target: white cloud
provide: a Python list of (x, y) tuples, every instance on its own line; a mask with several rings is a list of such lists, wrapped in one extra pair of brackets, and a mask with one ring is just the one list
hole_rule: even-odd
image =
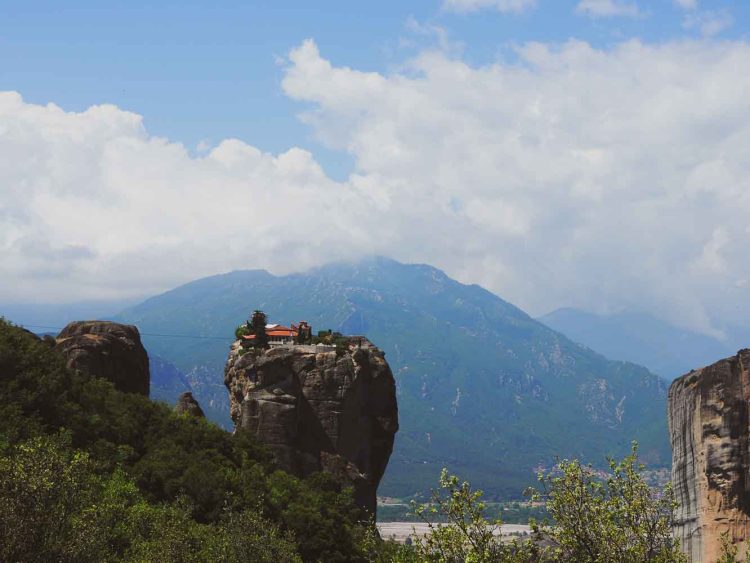
[(576, 11), (596, 18), (603, 17), (636, 17), (640, 15), (640, 11), (636, 3), (619, 0), (581, 0), (576, 7)]
[(182, 145), (149, 135), (138, 116), (111, 106), (98, 106), (81, 113), (66, 112), (56, 106), (27, 104), (14, 92), (0, 93), (0, 254), (4, 275), (0, 300), (19, 299), (27, 300), (101, 298), (156, 292), (199, 275), (259, 265), (287, 271), (319, 264), (321, 260), (351, 256), (350, 247), (368, 246), (367, 194), (357, 195), (356, 187), (329, 180), (308, 152), (294, 148), (275, 157), (236, 140), (226, 140), (196, 159)]
[(356, 179), (367, 179), (369, 193), (380, 202), (389, 233), (401, 243), (395, 256), (437, 264), (465, 281), (478, 282), (532, 311), (541, 312), (564, 304), (613, 310), (626, 307), (652, 309), (686, 325), (710, 331), (711, 318), (750, 314), (750, 303), (735, 303), (724, 290), (750, 275), (750, 264), (744, 258), (750, 237), (741, 218), (750, 212), (750, 98), (750, 46), (742, 42), (683, 42), (654, 46), (631, 40), (608, 50), (597, 50), (582, 42), (571, 41), (559, 47), (531, 43), (518, 50), (522, 63), (475, 67), (435, 52), (423, 53), (402, 73), (383, 75), (334, 66), (320, 56), (314, 43), (308, 42), (292, 52), (283, 85), (288, 96), (314, 104), (305, 118), (324, 141), (349, 151), (356, 161)]
[(683, 9), (688, 10), (693, 10), (697, 9), (698, 5), (698, 0), (674, 0), (675, 5)]
[(195, 157), (182, 145), (150, 135), (139, 116), (111, 106), (98, 106), (81, 113), (27, 103), (14, 93), (0, 94), (0, 250), (3, 274), (0, 299), (116, 297), (159, 291), (200, 276), (233, 269), (263, 267), (282, 273), (365, 252), (432, 264), (465, 281), (479, 283), (536, 314), (563, 305), (605, 309), (648, 308), (690, 326), (710, 331), (717, 318), (744, 319), (750, 312), (750, 300), (737, 300), (738, 280), (750, 280), (750, 233), (743, 218), (750, 214), (750, 46), (743, 42), (700, 41), (655, 45), (629, 41), (601, 51), (576, 40), (559, 46), (528, 44), (519, 49), (520, 63), (476, 67), (438, 52), (425, 52), (396, 73), (383, 74), (336, 66), (321, 56), (311, 40), (290, 52), (282, 87), (288, 96), (311, 105), (303, 118), (326, 144), (350, 152), (356, 171), (343, 183), (329, 179), (310, 153), (294, 148), (280, 155), (267, 154), (238, 140), (225, 140)]
[(697, 272), (703, 271), (709, 273), (723, 274), (727, 271), (728, 265), (726, 260), (722, 253), (725, 247), (731, 242), (725, 227), (719, 226), (714, 229), (709, 240), (703, 246), (700, 256), (694, 261), (693, 266)]
[(734, 19), (729, 11), (725, 10), (712, 11), (707, 11), (688, 13), (683, 20), (683, 27), (687, 29), (698, 30), (703, 37), (712, 37), (727, 29), (732, 26)]
[[(444, 27), (429, 23), (421, 23), (413, 17), (409, 17), (406, 22), (405, 26), (408, 31), (415, 36), (427, 37), (435, 40), (440, 49), (445, 52), (461, 53), (463, 49), (463, 43), (451, 40), (449, 32)], [(416, 47), (415, 43), (407, 40), (403, 40), (403, 46), (407, 46)]]
[(506, 13), (510, 12), (519, 13), (523, 12), (536, 6), (536, 0), (444, 0), (443, 4), (443, 8), (450, 11), (465, 13), (488, 9)]

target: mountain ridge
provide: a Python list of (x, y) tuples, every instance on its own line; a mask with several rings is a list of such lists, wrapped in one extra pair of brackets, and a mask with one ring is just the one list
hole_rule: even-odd
[(735, 352), (730, 345), (709, 336), (675, 326), (648, 313), (628, 311), (609, 315), (596, 314), (573, 308), (561, 308), (536, 319), (540, 322), (599, 353), (611, 359), (629, 361), (646, 367), (669, 381), (699, 367), (711, 364), (716, 358), (730, 355)]
[(215, 419), (227, 405), (221, 375), (235, 327), (256, 307), (265, 310), (271, 322), (310, 321), (314, 330), (329, 328), (347, 333), (364, 333), (387, 354), (397, 382), (403, 426), (380, 492), (390, 496), (406, 496), (433, 485), (443, 465), (461, 474), (496, 498), (517, 496), (535, 477), (535, 467), (552, 465), (556, 456), (579, 456), (593, 462), (626, 452), (632, 439), (639, 438), (646, 461), (666, 466), (669, 456), (665, 417), (666, 384), (644, 368), (624, 362), (612, 362), (538, 322), (517, 307), (477, 285), (461, 284), (430, 265), (407, 265), (382, 257), (369, 257), (361, 261), (329, 264), (303, 273), (276, 276), (260, 269), (237, 271), (192, 281), (123, 312), (117, 319), (138, 325), (144, 333), (218, 337), (227, 333), (227, 340), (163, 338), (144, 336), (148, 350), (176, 365), (187, 377), (207, 415)]

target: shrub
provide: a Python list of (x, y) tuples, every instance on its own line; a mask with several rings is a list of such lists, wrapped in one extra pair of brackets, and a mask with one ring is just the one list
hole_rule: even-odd
[[(0, 540), (5, 551), (0, 554), (0, 560), (51, 560), (40, 555), (48, 551), (52, 560), (102, 560), (101, 547), (77, 542), (105, 538), (109, 549), (126, 554), (128, 549), (156, 556), (171, 536), (177, 546), (213, 545), (212, 549), (244, 551), (251, 548), (221, 534), (257, 517), (270, 535), (266, 538), (285, 553), (290, 541), (305, 560), (355, 561), (362, 560), (360, 515), (354, 506), (351, 494), (324, 478), (300, 479), (276, 470), (267, 451), (246, 432), (228, 433), (202, 418), (177, 416), (167, 406), (138, 395), (119, 392), (107, 381), (69, 370), (55, 350), (32, 335), (0, 319), (0, 453), (5, 452), (0, 470), (5, 500), (0, 507), (0, 534), (14, 529), (14, 542)], [(33, 497), (34, 502), (8, 500), (44, 492), (42, 485), (50, 487), (45, 496)], [(55, 445), (43, 441), (53, 440), (63, 427), (66, 443)], [(177, 528), (158, 528), (172, 518)], [(36, 484), (34, 475), (53, 476)], [(211, 535), (219, 534), (215, 545), (208, 542)], [(74, 513), (83, 515), (79, 521), (67, 516)], [(24, 550), (37, 549), (36, 556)], [(279, 554), (277, 560), (292, 560)]]
[(609, 561), (640, 563), (649, 562), (683, 562), (685, 558), (671, 533), (676, 505), (670, 484), (662, 491), (652, 491), (642, 476), (644, 466), (637, 461), (637, 443), (633, 443), (631, 454), (619, 462), (609, 460), (610, 472), (604, 479), (599, 478), (594, 471), (577, 460), (560, 462), (557, 471), (539, 475), (542, 491), (532, 491), (532, 500), (544, 500), (555, 525), (543, 527), (543, 534), (555, 544), (550, 555), (556, 560), (573, 560), (583, 563)]
[[(490, 522), (485, 517), (481, 491), (473, 491), (470, 485), (442, 470), (439, 491), (434, 491), (429, 504), (416, 506), (416, 514), (430, 526), (426, 537), (415, 539), (415, 560), (448, 563), (469, 561), (480, 563), (563, 562), (574, 561), (578, 563), (682, 563), (686, 560), (671, 534), (675, 505), (671, 487), (667, 486), (664, 491), (652, 491), (641, 476), (644, 468), (637, 460), (637, 445), (633, 444), (632, 453), (620, 462), (610, 461), (610, 474), (602, 479), (590, 468), (576, 460), (560, 462), (556, 470), (538, 475), (543, 489), (530, 491), (533, 501), (545, 501), (554, 524), (532, 522), (531, 538), (504, 543), (493, 531), (501, 522)], [(433, 524), (433, 518), (444, 520), (445, 524)], [(729, 550), (730, 557), (737, 554)]]

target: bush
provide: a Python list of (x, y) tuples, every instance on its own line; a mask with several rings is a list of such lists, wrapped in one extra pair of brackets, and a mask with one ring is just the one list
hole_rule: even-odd
[[(434, 490), (430, 504), (415, 506), (416, 515), (429, 524), (430, 531), (425, 538), (416, 538), (414, 556), (416, 561), (493, 563), (550, 562), (605, 563), (680, 563), (686, 561), (671, 533), (674, 513), (676, 506), (670, 485), (660, 492), (652, 491), (641, 476), (644, 468), (637, 460), (637, 447), (634, 443), (632, 453), (620, 462), (610, 461), (610, 474), (603, 480), (590, 468), (576, 460), (560, 462), (555, 471), (538, 475), (543, 490), (530, 492), (533, 501), (546, 501), (553, 523), (532, 523), (532, 536), (528, 539), (504, 543), (493, 531), (501, 522), (489, 522), (485, 517), (481, 491), (473, 491), (469, 484), (443, 471), (438, 492)], [(444, 520), (446, 524), (433, 524), (435, 518)]]
[(238, 341), (239, 340), (244, 336), (251, 334), (250, 328), (247, 323), (238, 326), (235, 330), (235, 337)]
[[(430, 504), (415, 505), (415, 513), (423, 521), (429, 525), (429, 532), (424, 538), (416, 537), (414, 544), (414, 556), (417, 561), (431, 561), (443, 563), (456, 563), (461, 562), (488, 563), (492, 562), (515, 563), (535, 561), (538, 555), (536, 546), (530, 541), (520, 541), (504, 542), (497, 533), (502, 524), (501, 520), (489, 521), (485, 516), (485, 504), (481, 501), (482, 491), (472, 489), (468, 482), (463, 482), (443, 469), (440, 478), (440, 489), (432, 492)], [(445, 521), (439, 525), (432, 522), (435, 517)], [(402, 559), (407, 560), (405, 554), (401, 554)]]
[(260, 562), (299, 561), (292, 535), (280, 533), (278, 527), (263, 518), (258, 510), (228, 511), (214, 524), (200, 524), (192, 518), (193, 507), (187, 497), (180, 497), (173, 503), (153, 505), (146, 502), (135, 484), (120, 470), (108, 477), (97, 476), (88, 454), (71, 449), (69, 435), (61, 435), (35, 438), (7, 450), (0, 460), (0, 561), (46, 561), (95, 562), (113, 559), (139, 561), (256, 561)]
[[(349, 493), (325, 478), (299, 479), (276, 470), (267, 451), (246, 432), (228, 433), (202, 418), (177, 416), (168, 407), (138, 395), (119, 392), (107, 381), (68, 370), (58, 352), (34, 336), (0, 319), (0, 443), (4, 452), (2, 474), (11, 476), (3, 484), (7, 501), (1, 506), (3, 530), (15, 530), (16, 540), (1, 542), (6, 551), (0, 560), (47, 560), (41, 554), (48, 552), (59, 560), (102, 560), (99, 555), (86, 559), (99, 548), (77, 544), (79, 526), (107, 526), (120, 531), (85, 533), (80, 540), (102, 538), (119, 554), (131, 549), (158, 555), (155, 549), (167, 548), (167, 540), (173, 533), (175, 545), (213, 545), (212, 549), (232, 550), (251, 549), (244, 543), (236, 544), (220, 530), (236, 529), (251, 518), (263, 518), (263, 530), (274, 531), (268, 538), (283, 550), (290, 541), (305, 560), (355, 561), (362, 560), (360, 515)], [(51, 440), (65, 427), (65, 443), (55, 446), (34, 440)], [(35, 483), (29, 468), (37, 465), (34, 475), (62, 476)], [(51, 488), (32, 502), (21, 501), (25, 495), (42, 493), (45, 482)], [(179, 527), (158, 531), (171, 517)], [(71, 513), (85, 514), (89, 520), (69, 519)], [(217, 544), (206, 543), (210, 534), (218, 535)], [(22, 555), (26, 549), (37, 549), (36, 556)], [(66, 552), (56, 538), (66, 538)], [(38, 453), (48, 451), (49, 459)]]
[(69, 450), (70, 438), (66, 435), (52, 437), (39, 437), (12, 447), (6, 447), (0, 460), (0, 561), (42, 561), (46, 556), (49, 560), (68, 561), (97, 561), (100, 551), (94, 543), (99, 535), (96, 524), (88, 516), (103, 485), (94, 473), (89, 455)]
[(576, 460), (560, 462), (558, 471), (539, 475), (543, 491), (533, 491), (532, 500), (544, 500), (555, 525), (543, 527), (543, 532), (554, 544), (550, 555), (556, 560), (574, 560), (583, 563), (609, 561), (640, 563), (649, 562), (683, 562), (685, 558), (671, 533), (676, 505), (670, 484), (662, 491), (653, 491), (642, 477), (644, 466), (637, 461), (637, 443), (633, 443), (631, 454), (619, 462), (610, 459), (610, 474), (604, 479), (598, 478), (594, 471)]

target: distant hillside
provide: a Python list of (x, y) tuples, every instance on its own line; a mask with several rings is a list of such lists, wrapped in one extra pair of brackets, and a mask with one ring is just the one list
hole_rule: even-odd
[(433, 486), (442, 467), (447, 466), (493, 496), (519, 496), (524, 487), (534, 481), (536, 466), (553, 464), (556, 456), (579, 456), (600, 464), (606, 454), (625, 454), (632, 439), (639, 439), (645, 460), (658, 464), (669, 464), (670, 454), (666, 431), (664, 382), (642, 367), (609, 360), (539, 323), (514, 306), (476, 285), (462, 285), (431, 266), (403, 264), (375, 257), (356, 264), (334, 264), (302, 274), (277, 277), (263, 271), (240, 271), (198, 280), (151, 299), (122, 313), (118, 319), (138, 325), (143, 333), (191, 336), (187, 338), (144, 336), (149, 353), (163, 357), (184, 373), (204, 408), (215, 417), (229, 412), (222, 374), (234, 328), (256, 307), (265, 310), (272, 322), (310, 321), (314, 330), (329, 328), (352, 334), (365, 334), (385, 352), (397, 380), (401, 430), (379, 494), (402, 496)]
[(576, 341), (612, 359), (634, 362), (645, 366), (655, 373), (671, 380), (689, 371), (712, 363), (718, 359), (732, 354), (736, 351), (728, 345), (708, 336), (678, 328), (647, 314), (639, 313), (624, 313), (612, 315), (598, 315), (571, 308), (562, 308), (538, 319), (542, 323)]
[(184, 374), (179, 371), (175, 366), (166, 360), (156, 355), (149, 355), (149, 363), (151, 378), (150, 399), (156, 401), (163, 401), (174, 407), (174, 399), (186, 391), (192, 391), (192, 387)]

